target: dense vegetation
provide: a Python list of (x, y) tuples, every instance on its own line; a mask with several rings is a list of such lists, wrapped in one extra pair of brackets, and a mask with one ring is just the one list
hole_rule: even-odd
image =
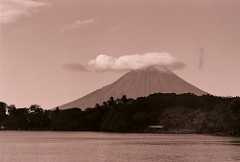
[(141, 97), (135, 100), (131, 99), (127, 99), (125, 95), (120, 99), (115, 100), (111, 97), (107, 102), (103, 102), (101, 105), (97, 104), (94, 108), (89, 108), (83, 111), (79, 108), (72, 108), (64, 110), (60, 110), (57, 108), (54, 110), (45, 110), (38, 105), (33, 105), (28, 108), (17, 108), (13, 105), (9, 106), (3, 102), (0, 102), (0, 126), (5, 129), (10, 130), (47, 130), (68, 131), (73, 130), (96, 131), (127, 132), (150, 132), (155, 131), (147, 127), (150, 125), (160, 125), (164, 126), (162, 130), (156, 130), (163, 133), (203, 133), (238, 136), (240, 135), (240, 97), (220, 97), (209, 95), (198, 96), (189, 93), (180, 95), (172, 94), (160, 94), (153, 94), (147, 97)]

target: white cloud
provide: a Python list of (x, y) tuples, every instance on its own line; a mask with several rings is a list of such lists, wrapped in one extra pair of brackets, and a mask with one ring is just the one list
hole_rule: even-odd
[(96, 59), (92, 60), (88, 62), (88, 65), (92, 67), (97, 71), (115, 71), (126, 70), (137, 69), (148, 66), (157, 65), (164, 66), (172, 70), (179, 69), (183, 68), (185, 65), (181, 62), (176, 59), (170, 54), (166, 52), (158, 53), (160, 52), (150, 52), (152, 53), (130, 55), (120, 56), (122, 57), (114, 58), (114, 57), (102, 54), (97, 56)]
[(0, 24), (4, 24), (14, 22), (16, 21), (23, 16), (28, 16), (32, 14), (30, 13), (37, 11), (38, 8), (49, 4), (47, 3), (38, 1), (28, 0), (1, 0), (0, 3)]
[(68, 24), (64, 26), (63, 27), (61, 30), (62, 31), (71, 30), (72, 29), (76, 29), (86, 25), (94, 24), (95, 22), (95, 20), (93, 19), (88, 19), (84, 20), (77, 20), (71, 24)]

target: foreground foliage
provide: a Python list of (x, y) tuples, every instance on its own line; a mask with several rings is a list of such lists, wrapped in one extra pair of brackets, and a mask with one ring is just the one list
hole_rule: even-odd
[(108, 101), (101, 104), (102, 105), (96, 104), (94, 108), (89, 108), (83, 111), (79, 108), (72, 108), (64, 110), (60, 110), (57, 108), (54, 110), (45, 110), (38, 105), (33, 105), (29, 108), (17, 108), (13, 105), (9, 106), (3, 102), (0, 102), (0, 126), (5, 129), (12, 130), (46, 130), (69, 131), (75, 130), (92, 131), (130, 132), (149, 132), (153, 131), (147, 127), (150, 125), (160, 125), (164, 127), (159, 132), (172, 132), (203, 133), (239, 136), (240, 134), (240, 97), (220, 97), (209, 95), (198, 96), (189, 93), (185, 94), (177, 95), (173, 93), (169, 94), (160, 94), (153, 94), (147, 97), (140, 97), (135, 100), (131, 99), (127, 99), (125, 95), (120, 99), (115, 100), (111, 97)]

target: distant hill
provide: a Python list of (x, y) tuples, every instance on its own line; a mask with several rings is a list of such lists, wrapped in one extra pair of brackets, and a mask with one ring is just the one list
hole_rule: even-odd
[(95, 106), (96, 103), (102, 104), (102, 102), (107, 101), (110, 97), (121, 98), (124, 94), (129, 98), (135, 99), (138, 97), (142, 97), (147, 96), (154, 93), (174, 93), (178, 94), (187, 93), (193, 93), (196, 95), (203, 95), (208, 93), (204, 91), (185, 81), (172, 72), (168, 69), (164, 67), (159, 67), (153, 66), (151, 67), (143, 68), (136, 70), (131, 71), (124, 75), (116, 81), (93, 92), (81, 98), (63, 105), (59, 106), (60, 109), (65, 109), (69, 108), (78, 107), (82, 109)]

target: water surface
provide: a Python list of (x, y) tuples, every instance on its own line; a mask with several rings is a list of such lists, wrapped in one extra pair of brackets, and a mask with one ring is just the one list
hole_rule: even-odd
[(164, 134), (132, 134), (110, 133), (84, 132), (49, 132), (15, 131), (0, 131), (0, 161), (3, 162), (76, 162), (81, 161), (85, 162), (90, 161), (104, 161), (108, 162), (117, 161), (142, 161), (179, 162), (215, 162), (240, 161), (240, 138), (232, 137), (223, 137), (206, 135)]

